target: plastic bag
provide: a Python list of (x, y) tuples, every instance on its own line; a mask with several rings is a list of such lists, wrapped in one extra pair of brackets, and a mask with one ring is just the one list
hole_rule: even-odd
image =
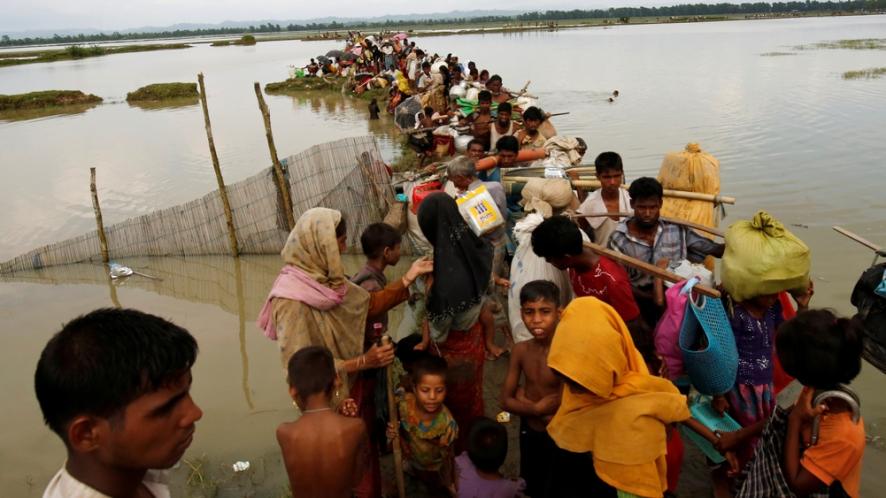
[(682, 351), (679, 346), (679, 336), (685, 313), (688, 300), (688, 293), (682, 291), (689, 282), (683, 281), (673, 285), (665, 294), (666, 308), (664, 313), (654, 329), (654, 343), (656, 352), (660, 355), (667, 368), (667, 377), (671, 380), (675, 380), (685, 374)]
[[(720, 193), (719, 161), (712, 155), (702, 152), (698, 144), (690, 142), (682, 152), (669, 153), (663, 158), (658, 177), (664, 189), (669, 189), (716, 195)], [(717, 227), (714, 204), (706, 201), (682, 199), (666, 197), (661, 208), (661, 215), (697, 223), (710, 227)]]
[(479, 187), (466, 192), (463, 196), (459, 197), (456, 201), (459, 211), (471, 229), (476, 235), (481, 236), (490, 232), (504, 225), (504, 218), (491, 195), (486, 188), (484, 184)]
[(858, 280), (852, 292), (851, 302), (858, 310), (857, 318), (861, 320), (864, 326), (863, 357), (882, 372), (886, 374), (886, 299), (876, 291), (883, 283), (886, 276), (886, 262), (873, 266), (865, 271)]
[(722, 279), (725, 290), (737, 301), (743, 301), (756, 296), (765, 295), (794, 290), (803, 291), (808, 287), (811, 260), (809, 248), (780, 223), (764, 211), (759, 211), (752, 220), (739, 221), (730, 226), (725, 235), (726, 248), (722, 261)]

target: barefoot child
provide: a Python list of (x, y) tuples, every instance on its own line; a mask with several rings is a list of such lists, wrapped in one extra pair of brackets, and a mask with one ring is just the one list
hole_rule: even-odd
[(393, 439), (395, 429), (399, 431), (405, 466), (408, 472), (422, 482), (431, 496), (449, 496), (454, 494), (454, 466), (452, 446), (458, 435), (458, 426), (444, 403), (446, 396), (446, 361), (436, 356), (425, 355), (418, 358), (413, 364), (411, 369), (412, 391), (404, 394), (398, 401), (400, 424), (398, 429), (389, 424), (388, 431), (389, 439)]
[(475, 421), (471, 428), (468, 440), (468, 449), (455, 459), (458, 478), (458, 498), (511, 498), (522, 497), (525, 484), (522, 479), (514, 480), (504, 478), (500, 471), (508, 453), (508, 434), (504, 426), (488, 418), (484, 417)]
[(296, 421), (281, 424), (277, 430), (277, 439), (281, 448), (292, 491), (293, 497), (351, 497), (354, 486), (360, 481), (367, 457), (366, 452), (368, 442), (366, 429), (362, 419), (345, 417), (332, 409), (332, 393), (341, 383), (336, 373), (331, 352), (326, 347), (310, 346), (297, 351), (290, 359), (288, 366), (289, 392), (303, 415)]
[[(527, 482), (527, 495), (543, 497), (550, 471), (551, 453), (559, 450), (546, 431), (547, 424), (559, 406), (562, 382), (547, 365), (547, 355), (562, 311), (559, 288), (552, 282), (544, 280), (536, 280), (526, 284), (520, 291), (521, 318), (534, 339), (516, 344), (511, 356), (507, 375), (502, 388), (502, 409), (521, 416), (520, 431), (520, 474)], [(519, 386), (521, 375), (525, 381)]]

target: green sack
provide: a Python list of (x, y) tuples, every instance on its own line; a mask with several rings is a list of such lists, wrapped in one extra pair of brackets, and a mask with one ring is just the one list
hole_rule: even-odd
[(725, 235), (726, 248), (722, 260), (722, 283), (727, 292), (737, 301), (743, 301), (756, 296), (772, 294), (791, 290), (804, 291), (808, 285), (811, 260), (809, 248), (780, 223), (764, 211), (759, 211), (752, 220), (742, 220), (731, 225)]

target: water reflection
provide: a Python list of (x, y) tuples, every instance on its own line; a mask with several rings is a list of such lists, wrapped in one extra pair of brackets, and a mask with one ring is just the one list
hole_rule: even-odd
[(61, 116), (83, 114), (101, 104), (95, 101), (95, 103), (71, 105), (65, 106), (54, 106), (37, 109), (9, 110), (0, 112), (0, 122), (5, 121), (12, 122), (25, 121), (56, 116)]
[(192, 106), (199, 103), (199, 97), (180, 97), (158, 101), (142, 101), (128, 102), (128, 106), (140, 109), (144, 111), (159, 111)]

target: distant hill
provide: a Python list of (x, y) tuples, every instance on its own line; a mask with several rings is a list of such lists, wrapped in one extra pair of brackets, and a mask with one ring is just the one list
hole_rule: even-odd
[(327, 24), (334, 21), (343, 24), (350, 24), (360, 22), (376, 23), (389, 21), (442, 20), (461, 18), (467, 19), (492, 16), (514, 16), (528, 11), (524, 10), (455, 10), (453, 11), (422, 14), (418, 13), (402, 14), (395, 14), (372, 17), (337, 17), (331, 16), (307, 19), (262, 19), (238, 21), (229, 20), (218, 23), (180, 23), (167, 26), (147, 26), (110, 30), (101, 30), (89, 28), (79, 29), (36, 30), (22, 31), (0, 31), (0, 35), (4, 35), (14, 38), (50, 38), (54, 35), (66, 36), (79, 35), (97, 35), (101, 33), (117, 32), (122, 34), (135, 33), (157, 33), (161, 32), (206, 30), (222, 28), (243, 28), (271, 23), (285, 26), (291, 24), (301, 25), (312, 24)]

